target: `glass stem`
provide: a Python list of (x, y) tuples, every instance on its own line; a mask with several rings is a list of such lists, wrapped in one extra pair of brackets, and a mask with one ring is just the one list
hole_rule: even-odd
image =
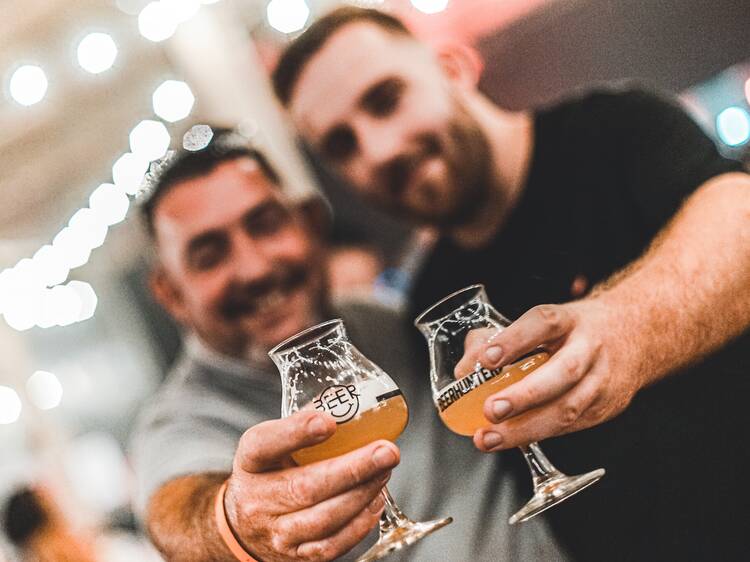
[(398, 507), (389, 492), (387, 487), (383, 487), (381, 493), (383, 497), (385, 505), (384, 509), (381, 515), (380, 524), (380, 533), (381, 537), (386, 534), (408, 522), (409, 520)]
[(540, 485), (554, 478), (563, 476), (548, 459), (541, 449), (537, 442), (533, 442), (525, 446), (520, 446), (532, 475), (534, 488), (535, 490)]

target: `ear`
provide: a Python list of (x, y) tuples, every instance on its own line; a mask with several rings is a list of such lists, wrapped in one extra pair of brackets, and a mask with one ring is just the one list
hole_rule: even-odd
[(187, 314), (181, 292), (161, 265), (157, 265), (149, 274), (149, 287), (156, 301), (180, 324), (186, 324), (187, 320)]
[(452, 80), (467, 88), (474, 88), (478, 84), (483, 68), (483, 61), (477, 50), (467, 44), (454, 41), (444, 41), (434, 46), (438, 60), (445, 74)]
[(309, 235), (320, 241), (327, 239), (332, 223), (332, 210), (326, 200), (319, 196), (311, 196), (297, 203), (297, 207), (303, 220), (306, 229)]

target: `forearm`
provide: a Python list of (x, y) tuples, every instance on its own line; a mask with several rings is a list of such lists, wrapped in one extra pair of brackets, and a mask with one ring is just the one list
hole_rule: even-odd
[(228, 474), (207, 473), (187, 476), (170, 481), (156, 492), (149, 503), (147, 522), (150, 537), (168, 562), (236, 562), (235, 558), (227, 550), (217, 530), (213, 512), (216, 493)]
[(614, 348), (617, 361), (641, 379), (640, 387), (652, 383), (669, 373), (706, 355), (739, 334), (750, 325), (750, 176), (736, 173), (723, 175), (706, 183), (689, 198), (671, 222), (659, 235), (641, 258), (594, 290), (588, 300), (593, 305), (600, 304), (610, 319), (611, 332), (605, 335)]

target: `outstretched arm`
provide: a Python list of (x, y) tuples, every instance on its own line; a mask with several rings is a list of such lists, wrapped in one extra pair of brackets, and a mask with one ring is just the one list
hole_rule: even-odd
[(150, 536), (167, 560), (177, 562), (235, 562), (219, 535), (213, 513), (214, 500), (222, 483), (229, 477), (224, 503), (228, 524), (245, 550), (264, 562), (276, 562), (296, 560), (327, 561), (342, 555), (360, 542), (377, 523), (383, 507), (380, 491), (390, 476), (390, 471), (399, 461), (398, 448), (390, 442), (378, 441), (342, 456), (304, 466), (295, 466), (290, 456), (293, 451), (323, 441), (335, 432), (335, 423), (330, 416), (308, 411), (283, 419), (264, 422), (251, 428), (243, 435), (236, 453), (231, 475), (200, 474), (174, 479), (160, 488), (150, 500), (147, 519)]
[(487, 368), (496, 368), (542, 345), (553, 354), (549, 361), (521, 381), (490, 397), (485, 404), (485, 415), (494, 425), (474, 434), (475, 445), (481, 450), (499, 450), (596, 425), (622, 412), (638, 390), (718, 349), (750, 326), (750, 176), (736, 172), (719, 175), (700, 186), (658, 236), (642, 257), (595, 289), (588, 298), (561, 305), (544, 305), (531, 309), (506, 330), (469, 348), (462, 364), (471, 366), (478, 360)]

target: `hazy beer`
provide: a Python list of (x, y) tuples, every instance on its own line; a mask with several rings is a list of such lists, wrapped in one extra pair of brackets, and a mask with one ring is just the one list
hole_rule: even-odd
[(405, 428), (408, 422), (408, 407), (403, 397), (400, 393), (379, 401), (370, 408), (360, 412), (352, 418), (342, 423), (337, 423), (336, 431), (330, 438), (319, 444), (298, 450), (291, 455), (298, 464), (303, 465), (327, 459), (341, 455), (380, 439), (395, 441)]
[(503, 368), (494, 370), (484, 369), (475, 371), (468, 375), (443, 388), (437, 400), (439, 414), (446, 426), (456, 433), (468, 436), (472, 436), (477, 429), (491, 425), (483, 413), (484, 402), (491, 395), (522, 379), (548, 360), (549, 354), (545, 352), (538, 352)]

